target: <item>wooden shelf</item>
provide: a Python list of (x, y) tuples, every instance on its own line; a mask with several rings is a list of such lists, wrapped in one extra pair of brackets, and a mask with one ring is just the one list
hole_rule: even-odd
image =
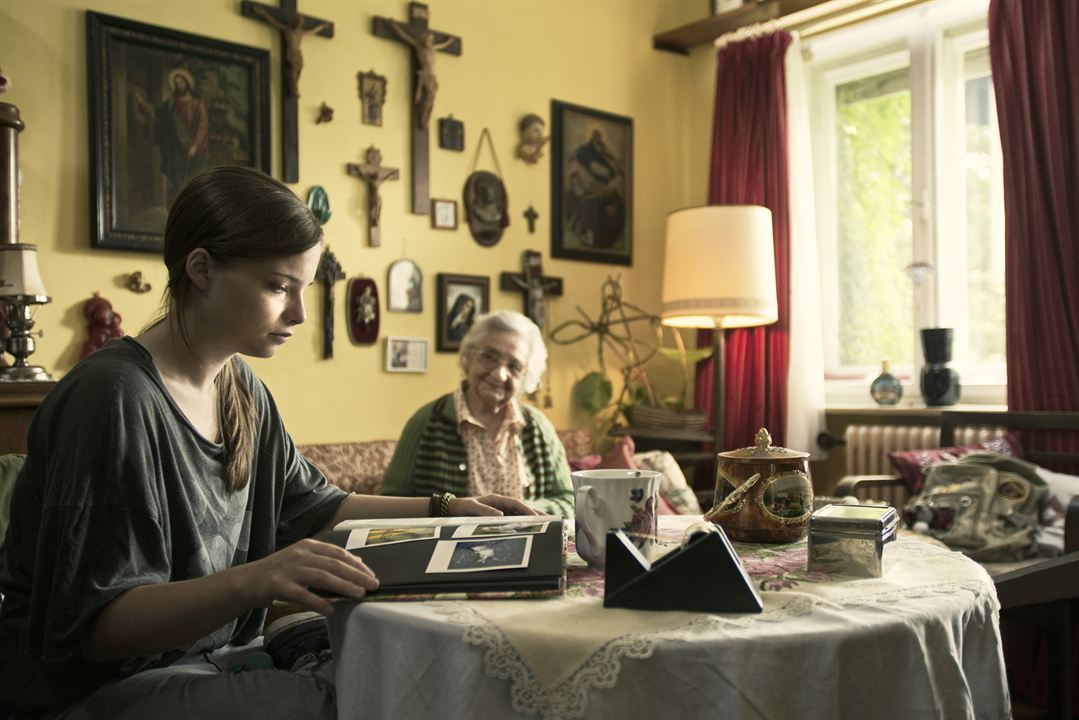
[(656, 428), (646, 428), (635, 426), (611, 428), (610, 435), (628, 435), (634, 438), (670, 441), (711, 443), (714, 438), (710, 432), (702, 430), (697, 431)]
[(775, 19), (829, 2), (829, 0), (751, 0), (740, 8), (710, 16), (698, 21), (657, 34), (653, 38), (653, 48), (688, 55), (691, 48), (709, 43), (725, 33), (753, 24)]

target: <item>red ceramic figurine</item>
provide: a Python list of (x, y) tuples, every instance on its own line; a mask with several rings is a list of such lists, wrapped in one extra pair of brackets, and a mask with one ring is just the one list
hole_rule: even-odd
[(94, 291), (93, 297), (84, 303), (83, 312), (87, 319), (87, 338), (82, 347), (80, 358), (84, 358), (105, 344), (109, 339), (121, 337), (125, 334), (120, 326), (122, 318), (119, 314), (113, 311), (111, 303)]

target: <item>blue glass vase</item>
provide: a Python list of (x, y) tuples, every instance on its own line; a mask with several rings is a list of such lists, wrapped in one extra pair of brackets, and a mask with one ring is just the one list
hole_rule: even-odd
[(882, 364), (882, 373), (874, 379), (870, 387), (870, 395), (878, 404), (888, 406), (897, 404), (903, 395), (903, 387), (897, 378), (889, 372), (889, 363), (886, 359)]

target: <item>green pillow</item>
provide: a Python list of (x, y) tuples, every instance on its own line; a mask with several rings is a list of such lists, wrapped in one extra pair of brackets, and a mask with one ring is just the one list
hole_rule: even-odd
[(4, 567), (4, 557), (6, 534), (9, 521), (11, 498), (16, 479), (25, 461), (25, 455), (19, 454), (0, 455), (0, 572)]

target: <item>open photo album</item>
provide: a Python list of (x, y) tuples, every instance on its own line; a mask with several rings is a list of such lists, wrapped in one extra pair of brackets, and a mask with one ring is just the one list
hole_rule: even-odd
[(367, 600), (416, 599), (452, 595), (474, 598), (537, 597), (562, 594), (565, 590), (565, 531), (563, 518), (551, 516), (502, 516), (492, 517), (406, 518), (387, 520), (352, 520), (343, 522), (318, 539), (335, 544), (358, 556), (374, 571), (380, 582), (379, 589), (369, 594)]

